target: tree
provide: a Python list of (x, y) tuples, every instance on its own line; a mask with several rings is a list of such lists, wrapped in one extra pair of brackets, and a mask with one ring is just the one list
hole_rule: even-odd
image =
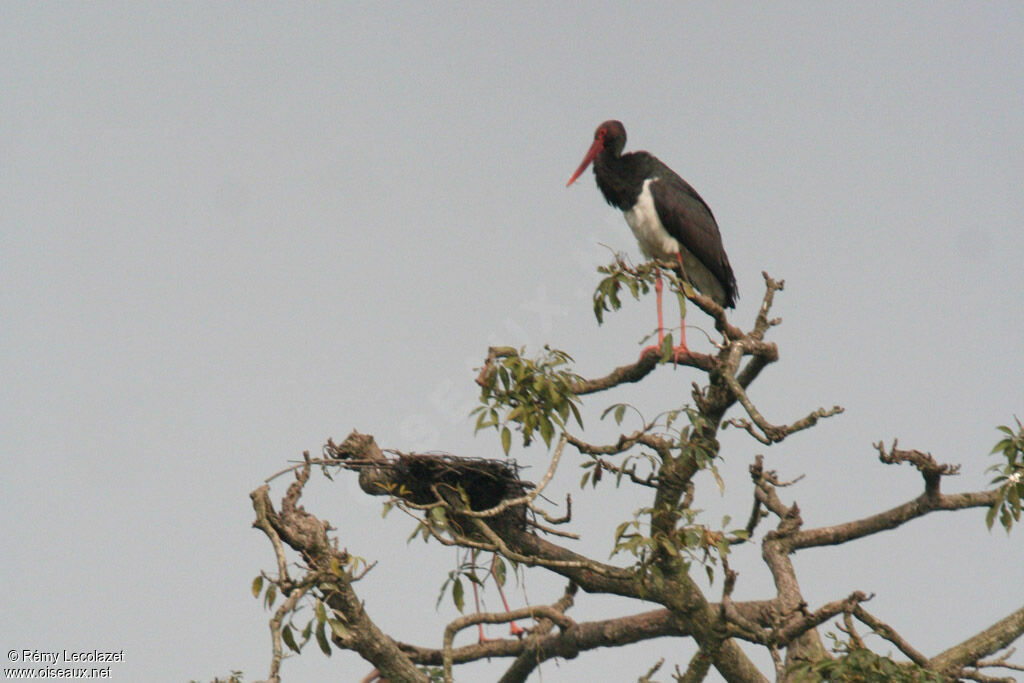
[[(387, 451), (372, 436), (354, 431), (339, 444), (329, 439), (320, 458), (309, 457), (289, 469), (296, 476), (276, 510), (266, 485), (250, 493), (258, 527), (272, 543), (278, 568), (255, 578), (252, 592), (271, 610), (272, 658), (269, 680), (277, 681), (285, 652), (300, 652), (313, 640), (328, 655), (332, 647), (356, 651), (374, 670), (365, 680), (412, 681), (455, 680), (458, 665), (486, 658), (509, 660), (501, 681), (525, 681), (543, 661), (665, 636), (694, 640), (698, 653), (671, 674), (677, 681), (700, 681), (713, 666), (728, 681), (765, 681), (767, 676), (747, 656), (751, 646), (771, 653), (776, 680), (884, 681), (995, 680), (982, 669), (1024, 670), (999, 654), (1024, 633), (1024, 606), (940, 653), (925, 655), (869, 609), (871, 596), (861, 591), (838, 595), (824, 605), (807, 604), (790, 556), (809, 549), (850, 543), (879, 533), (897, 533), (905, 523), (934, 512), (986, 508), (989, 528), (997, 519), (1008, 532), (1020, 518), (1024, 484), (1024, 426), (1000, 427), (1003, 437), (992, 452), (1002, 457), (990, 490), (945, 494), (941, 484), (960, 467), (939, 462), (928, 453), (875, 443), (882, 464), (915, 467), (923, 479), (923, 491), (899, 506), (833, 526), (806, 529), (795, 496), (759, 454), (749, 466), (752, 507), (743, 526), (710, 525), (693, 506), (696, 474), (707, 471), (723, 487), (716, 464), (725, 458), (717, 437), (720, 429), (738, 428), (763, 445), (775, 444), (843, 410), (819, 408), (788, 424), (771, 424), (747, 394), (750, 386), (779, 355), (768, 334), (780, 321), (768, 317), (782, 283), (764, 274), (765, 290), (759, 313), (747, 332), (731, 324), (722, 308), (675, 277), (669, 277), (681, 307), (693, 303), (712, 318), (721, 340), (715, 353), (672, 358), (672, 340), (599, 378), (580, 377), (568, 353), (550, 348), (530, 359), (521, 348), (490, 348), (476, 380), (481, 390), (476, 429), (495, 431), (506, 455), (515, 437), (528, 446), (542, 442), (550, 454), (548, 469), (537, 483), (522, 481), (516, 464), (502, 458), (484, 459)], [(522, 572), (551, 572), (566, 579), (565, 592), (548, 603), (499, 613), (474, 611), (446, 625), (440, 649), (409, 644), (382, 632), (363, 605), (355, 586), (374, 565), (340, 548), (331, 523), (298, 505), (315, 467), (328, 478), (339, 471), (357, 473), (361, 491), (386, 498), (385, 510), (398, 508), (416, 517), (415, 534), (465, 552), (458, 570), (438, 579), (462, 612), (466, 589), (504, 582), (508, 564)], [(568, 451), (580, 455), (584, 490), (613, 484), (634, 488), (644, 507), (607, 529), (615, 562), (602, 561), (574, 552), (562, 538), (573, 538), (571, 499), (557, 512), (541, 496)], [(692, 383), (687, 404), (669, 408), (605, 444), (583, 438), (583, 402), (621, 385), (642, 382), (661, 366), (674, 363), (698, 370), (706, 383)], [(657, 264), (631, 265), (620, 258), (606, 267), (593, 299), (596, 317), (619, 308), (624, 290), (637, 299), (651, 289)], [(731, 551), (740, 544), (760, 543), (761, 555), (774, 580), (776, 592), (754, 602), (731, 599), (742, 573), (730, 563)], [(631, 615), (594, 621), (573, 620), (571, 610), (579, 590), (634, 598), (637, 610)], [(481, 623), (504, 623), (531, 618), (526, 636), (454, 646), (457, 632)], [(623, 402), (606, 407), (602, 416), (623, 427), (632, 408)], [(896, 658), (869, 647), (863, 635), (872, 632), (902, 653)], [(719, 593), (714, 596), (697, 581), (701, 568)], [(828, 622), (836, 625), (828, 647), (821, 633)], [(659, 662), (639, 680), (648, 681), (663, 664)], [(299, 619), (302, 605), (312, 606), (310, 618)], [(289, 568), (297, 555), (297, 576)]]

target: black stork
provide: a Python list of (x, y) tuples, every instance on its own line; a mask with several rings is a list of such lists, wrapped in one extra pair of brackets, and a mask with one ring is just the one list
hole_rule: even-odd
[[(682, 275), (695, 288), (725, 308), (733, 308), (739, 295), (735, 278), (722, 243), (720, 232), (710, 208), (690, 185), (657, 158), (645, 151), (622, 154), (627, 134), (621, 121), (609, 120), (597, 127), (592, 144), (579, 166), (567, 183), (568, 188), (593, 161), (597, 184), (608, 203), (622, 210), (645, 256), (663, 261), (678, 262)], [(664, 338), (662, 311), (662, 281), (659, 273), (656, 283), (658, 314), (658, 349)], [(685, 340), (685, 324), (683, 320), (679, 346), (674, 349), (674, 358), (689, 353)]]

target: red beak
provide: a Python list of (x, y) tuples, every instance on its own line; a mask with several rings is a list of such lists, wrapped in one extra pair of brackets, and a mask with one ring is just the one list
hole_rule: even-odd
[(596, 157), (603, 149), (603, 135), (596, 138), (587, 152), (580, 165), (568, 181), (566, 187), (570, 186), (586, 169)]

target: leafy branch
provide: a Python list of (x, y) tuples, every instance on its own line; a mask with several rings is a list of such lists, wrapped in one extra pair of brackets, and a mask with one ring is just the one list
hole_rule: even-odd
[(986, 525), (991, 529), (997, 516), (1008, 534), (1014, 522), (1020, 522), (1024, 492), (1024, 426), (1019, 419), (1015, 418), (1017, 425), (1017, 432), (1004, 424), (997, 428), (1006, 435), (993, 448), (990, 455), (1000, 454), (1006, 459), (1006, 463), (990, 466), (987, 471), (999, 473), (989, 482), (996, 487), (996, 498), (986, 515)]
[(583, 423), (578, 406), (580, 400), (571, 387), (582, 379), (567, 367), (573, 359), (563, 351), (545, 346), (543, 353), (534, 359), (524, 358), (522, 350), (505, 347), (491, 350), (491, 356), (499, 362), (485, 366), (477, 381), (481, 388), (480, 405), (470, 415), (477, 415), (475, 430), (493, 427), (499, 431), (503, 450), (507, 456), (511, 446), (512, 435), (509, 425), (513, 423), (522, 434), (523, 446), (529, 446), (536, 431), (549, 448), (556, 431), (565, 429), (571, 416), (581, 428)]

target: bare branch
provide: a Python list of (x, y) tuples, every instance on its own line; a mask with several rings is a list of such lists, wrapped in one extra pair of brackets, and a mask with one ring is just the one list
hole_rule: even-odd
[(704, 648), (699, 648), (689, 661), (686, 671), (677, 676), (678, 683), (699, 683), (705, 679), (714, 660)]
[(557, 624), (563, 631), (573, 626), (575, 622), (555, 606), (529, 606), (520, 609), (499, 613), (476, 613), (457, 618), (446, 627), (444, 633), (442, 653), (442, 664), (446, 683), (452, 683), (452, 672), (453, 660), (452, 649), (454, 637), (457, 632), (470, 626), (485, 623), (507, 623), (518, 619), (531, 618), (545, 618)]
[(788, 645), (800, 636), (837, 615), (846, 612), (850, 612), (862, 602), (872, 598), (860, 591), (856, 591), (845, 598), (828, 603), (812, 613), (802, 612), (800, 616), (792, 617), (780, 628), (774, 631), (773, 636), (776, 643)]
[(592, 622), (580, 623), (564, 632), (550, 635), (532, 635), (523, 641), (524, 649), (517, 659), (501, 678), (498, 683), (524, 683), (535, 668), (543, 662), (553, 658), (576, 658), (580, 653), (601, 647), (615, 647), (665, 636), (688, 636), (688, 632), (677, 617), (667, 610), (656, 611)]
[[(656, 353), (643, 353), (634, 363), (617, 367), (606, 376), (574, 383), (569, 387), (576, 395), (584, 395), (607, 390), (623, 384), (639, 382), (656, 368), (660, 361), (660, 356)], [(692, 356), (681, 358), (678, 364), (691, 366), (707, 371), (712, 367), (712, 357), (701, 354), (697, 354)]]
[(977, 669), (966, 669), (959, 674), (961, 678), (977, 681), (980, 683), (1018, 683), (1017, 678), (1007, 677), (993, 677), (981, 674)]
[[(506, 673), (503, 681), (524, 680), (537, 665), (548, 659), (556, 657), (571, 658), (584, 651), (633, 643), (653, 638), (669, 636), (688, 636), (689, 632), (669, 610), (663, 609), (591, 622), (576, 622), (554, 633), (548, 633), (554, 623), (538, 608), (533, 608), (538, 619), (537, 625), (529, 630), (529, 635), (523, 639), (502, 639), (453, 648), (451, 652), (453, 665), (474, 661), (499, 657), (514, 657), (518, 660)], [(429, 666), (443, 665), (444, 649), (425, 648), (400, 642), (398, 646), (417, 664)], [(573, 602), (564, 596), (555, 603), (542, 609), (563, 613)], [(529, 666), (515, 674), (519, 660), (524, 660)]]
[(310, 466), (307, 461), (307, 466), (296, 474), (296, 481), (290, 487), (282, 500), (281, 513), (276, 513), (269, 498), (269, 488), (266, 484), (250, 494), (257, 517), (255, 525), (263, 530), (268, 525), (280, 539), (302, 555), (317, 578), (316, 589), (323, 593), (323, 600), (328, 607), (344, 617), (350, 636), (343, 642), (335, 636), (335, 645), (355, 650), (390, 679), (414, 682), (427, 680), (425, 676), (372, 621), (353, 589), (350, 577), (344, 572), (336, 572), (333, 567), (346, 564), (348, 558), (347, 553), (336, 548), (327, 537), (328, 524), (308, 513), (297, 504), (304, 485), (309, 478)]
[(278, 568), (278, 582), (283, 585), (290, 585), (291, 583), (287, 568), (287, 560), (283, 546), (280, 537), (268, 520), (269, 511), (263, 508), (264, 498), (262, 496), (253, 498), (253, 504), (262, 506), (257, 509), (257, 517), (253, 524), (254, 527), (261, 529), (270, 540), (272, 544), (277, 562)]
[(315, 573), (311, 573), (301, 582), (294, 586), (289, 592), (287, 598), (275, 612), (269, 623), (272, 637), (272, 660), (267, 683), (280, 683), (280, 666), (284, 655), (282, 642), (281, 627), (283, 621), (286, 616), (294, 611), (299, 601), (315, 583), (318, 577)]
[(728, 423), (744, 429), (759, 441), (767, 445), (781, 441), (791, 434), (814, 426), (820, 419), (829, 417), (842, 413), (844, 408), (835, 405), (830, 409), (820, 408), (789, 425), (774, 425), (768, 422), (751, 401), (734, 374), (727, 371), (727, 367), (737, 367), (743, 346), (740, 341), (731, 342), (729, 353), (730, 361), (723, 370), (723, 377), (730, 390), (759, 429), (761, 433), (756, 432), (751, 424), (746, 419), (731, 419)]
[(767, 316), (774, 301), (775, 292), (784, 290), (785, 280), (774, 280), (763, 270), (762, 275), (765, 281), (766, 289), (752, 335), (759, 339), (763, 339), (765, 334), (770, 327), (781, 323), (780, 319), (769, 320)]
[(641, 429), (636, 431), (629, 435), (621, 435), (615, 444), (599, 446), (587, 443), (571, 435), (566, 435), (569, 443), (576, 447), (579, 452), (590, 455), (616, 455), (627, 451), (637, 444), (646, 445), (660, 454), (663, 459), (669, 456), (671, 447), (670, 442), (658, 436), (648, 433), (654, 425), (646, 425)]
[(659, 477), (653, 471), (646, 476), (642, 478), (636, 474), (636, 465), (632, 463), (629, 467), (618, 466), (604, 459), (597, 459), (595, 467), (611, 472), (617, 475), (621, 474), (628, 477), (633, 483), (650, 488), (657, 488), (660, 482)]
[(928, 658), (912, 646), (890, 626), (870, 614), (861, 606), (857, 605), (851, 612), (854, 616), (870, 628), (877, 634), (894, 645), (915, 664), (924, 667), (928, 666)]
[(1017, 610), (988, 628), (931, 659), (928, 668), (952, 675), (964, 667), (975, 666), (983, 658), (1007, 647), (1024, 633), (1024, 606)]
[(904, 462), (911, 462), (921, 473), (925, 482), (925, 492), (928, 497), (939, 496), (941, 477), (944, 476), (958, 475), (961, 465), (938, 464), (930, 453), (925, 453), (915, 450), (908, 451), (897, 449), (897, 440), (894, 439), (892, 447), (887, 454), (881, 440), (873, 445), (879, 453), (879, 460), (886, 464), (900, 464)]
[(900, 526), (908, 521), (937, 510), (956, 510), (977, 507), (989, 507), (997, 500), (997, 491), (980, 492), (940, 495), (933, 497), (926, 493), (912, 500), (883, 512), (858, 520), (832, 526), (805, 530), (795, 533), (791, 540), (793, 549), (840, 544)]
[(638, 683), (651, 683), (651, 677), (663, 666), (664, 662), (664, 658), (661, 658), (643, 675), (638, 679)]
[[(529, 506), (531, 510), (540, 515), (551, 524), (558, 525), (568, 523), (572, 517), (572, 499), (570, 494), (566, 494), (566, 511), (565, 515), (555, 518), (545, 511), (532, 505)], [(533, 525), (542, 528), (537, 523)]]
[(542, 566), (550, 568), (583, 569), (608, 576), (615, 576), (620, 570), (580, 556), (580, 560), (555, 560), (536, 555), (526, 555), (512, 550), (500, 536), (488, 525), (483, 520), (472, 519), (476, 529), (482, 533), (488, 541), (494, 544), (496, 551), (508, 558), (520, 563), (530, 566)]
[(1001, 656), (995, 659), (989, 660), (980, 660), (975, 664), (979, 668), (1004, 668), (1012, 670), (1024, 671), (1024, 665), (1013, 664), (1008, 662), (1009, 658), (1016, 652), (1016, 648), (1011, 648)]

